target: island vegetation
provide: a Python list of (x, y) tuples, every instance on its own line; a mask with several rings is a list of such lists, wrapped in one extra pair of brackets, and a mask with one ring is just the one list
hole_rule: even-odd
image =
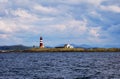
[(89, 49), (81, 48), (31, 48), (33, 49), (25, 50), (23, 51), (26, 52), (120, 52), (120, 48), (87, 48)]
[(61, 47), (63, 48), (58, 47), (54, 48), (45, 48), (33, 47), (29, 47), (20, 45), (16, 45), (14, 46), (6, 46), (0, 47), (0, 53), (7, 52), (32, 52), (30, 53), (35, 52), (120, 52), (120, 48), (69, 48), (63, 47), (65, 48)]

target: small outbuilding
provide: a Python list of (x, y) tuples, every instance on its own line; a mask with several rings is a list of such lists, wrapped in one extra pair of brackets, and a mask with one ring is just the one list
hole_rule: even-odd
[(69, 44), (66, 44), (65, 43), (64, 48), (75, 48), (73, 46)]

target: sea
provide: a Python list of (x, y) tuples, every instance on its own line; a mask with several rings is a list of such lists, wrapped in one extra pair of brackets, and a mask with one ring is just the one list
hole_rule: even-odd
[(101, 52), (93, 52), (95, 53), (89, 52), (84, 53), (78, 52), (66, 52), (62, 53), (58, 52), (52, 53), (48, 52), (40, 53), (20, 53), (15, 52), (11, 53), (0, 53), (0, 79), (120, 79), (120, 52), (110, 52), (112, 53), (106, 52), (108, 53), (104, 52), (100, 53)]

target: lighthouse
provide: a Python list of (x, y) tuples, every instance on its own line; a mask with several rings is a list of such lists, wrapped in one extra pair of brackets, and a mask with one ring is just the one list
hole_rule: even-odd
[(40, 48), (44, 48), (43, 39), (44, 38), (40, 37)]

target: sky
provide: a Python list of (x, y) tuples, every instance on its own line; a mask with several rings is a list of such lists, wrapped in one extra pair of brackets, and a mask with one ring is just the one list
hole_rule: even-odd
[(0, 46), (3, 45), (15, 45), (20, 44), (28, 46), (32, 46), (34, 45), (39, 46), (39, 39), (42, 35), (45, 46), (54, 46), (67, 43), (81, 45), (81, 44), (85, 44), (93, 46), (109, 46), (120, 47), (120, 0), (0, 0)]

